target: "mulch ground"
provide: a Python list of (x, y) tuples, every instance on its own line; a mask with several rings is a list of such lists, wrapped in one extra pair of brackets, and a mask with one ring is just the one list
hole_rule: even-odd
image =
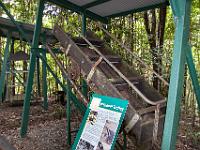
[[(20, 128), (21, 122), (22, 106), (12, 107), (5, 103), (0, 106), (0, 135), (6, 137), (7, 139), (16, 149), (21, 150), (63, 150), (70, 149), (67, 144), (66, 125), (66, 118), (65, 107), (61, 106), (61, 105), (54, 102), (50, 102), (48, 111), (46, 111), (41, 107), (41, 103), (31, 107), (30, 112), (30, 118), (27, 136), (24, 138), (20, 138)], [(177, 149), (182, 150), (196, 150), (200, 149), (200, 135), (198, 138), (198, 133), (195, 140), (190, 137), (186, 132), (185, 125), (181, 125), (181, 128), (179, 132), (177, 144)], [(78, 130), (80, 123), (82, 119), (82, 115), (72, 106), (72, 112), (71, 124), (72, 130)], [(135, 150), (137, 149), (132, 142), (128, 138), (128, 150)], [(72, 139), (76, 138), (74, 132)], [(200, 132), (199, 128), (195, 129)], [(122, 138), (121, 134), (119, 137)]]

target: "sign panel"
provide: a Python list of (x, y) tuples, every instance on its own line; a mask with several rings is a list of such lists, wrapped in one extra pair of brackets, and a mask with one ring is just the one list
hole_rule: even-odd
[(128, 105), (128, 101), (117, 98), (109, 97), (96, 94), (93, 94), (92, 98), (84, 117), (79, 131), (75, 140), (74, 144), (72, 148), (74, 150), (110, 150), (114, 149), (114, 144), (115, 144), (118, 133), (126, 112)]

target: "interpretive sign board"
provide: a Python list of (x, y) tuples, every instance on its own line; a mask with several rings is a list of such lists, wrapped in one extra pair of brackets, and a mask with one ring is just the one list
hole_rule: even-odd
[(72, 150), (113, 150), (115, 145), (116, 139), (127, 109), (128, 105), (128, 101), (116, 98), (94, 94), (93, 95), (87, 109), (85, 114), (79, 131), (77, 134), (75, 141), (73, 145)]

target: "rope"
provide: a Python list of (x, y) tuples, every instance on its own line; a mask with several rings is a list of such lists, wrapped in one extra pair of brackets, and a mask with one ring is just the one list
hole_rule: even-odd
[(89, 83), (92, 78), (92, 77), (94, 74), (97, 68), (97, 66), (101, 63), (103, 58), (101, 56), (93, 66), (87, 77), (87, 79), (86, 79), (88, 83)]

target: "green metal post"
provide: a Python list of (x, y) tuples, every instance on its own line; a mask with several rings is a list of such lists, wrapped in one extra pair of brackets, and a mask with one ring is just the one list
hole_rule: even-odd
[(36, 61), (37, 71), (37, 92), (39, 97), (41, 97), (41, 90), (40, 77), (40, 61), (38, 57), (36, 57)]
[[(42, 82), (43, 88), (43, 95), (44, 99), (43, 104), (44, 109), (47, 110), (48, 109), (48, 105), (47, 92), (47, 70), (46, 65), (43, 61), (42, 63), (42, 73), (43, 81), (42, 79), (43, 84)], [(47, 59), (46, 56), (45, 44), (46, 46), (46, 35), (44, 35), (43, 40), (43, 45), (44, 51), (43, 49), (42, 55), (46, 62)]]
[(86, 34), (86, 15), (84, 14), (82, 14), (82, 35), (85, 36)]
[(1, 70), (0, 83), (0, 102), (4, 101), (2, 100), (2, 96), (4, 91), (5, 79), (7, 64), (7, 63), (9, 56), (10, 42), (11, 44), (11, 37), (10, 33), (8, 33), (6, 45), (4, 53), (4, 58)]
[(126, 150), (127, 148), (127, 139), (125, 131), (123, 131), (123, 138), (124, 142), (123, 146), (123, 150)]
[(71, 121), (71, 117), (70, 110), (71, 112), (70, 104), (71, 100), (70, 102), (71, 98), (71, 86), (69, 80), (67, 80), (67, 144), (71, 146), (71, 123), (70, 125)]
[(83, 78), (81, 81), (82, 89), (81, 87), (82, 93), (86, 98), (88, 98), (88, 88), (87, 83)]
[[(176, 27), (175, 38), (174, 49), (172, 66), (171, 73), (170, 83), (168, 97), (167, 107), (165, 121), (163, 137), (162, 146), (162, 150), (174, 150), (175, 148), (176, 140), (180, 114), (180, 102), (182, 98), (183, 87), (184, 75), (185, 66), (186, 54), (187, 45), (189, 40), (190, 14), (191, 0), (177, 0), (177, 6), (174, 6), (173, 0), (171, 0), (172, 9), (173, 8), (178, 8), (183, 12), (174, 14), (175, 16)], [(174, 13), (178, 10), (173, 10)], [(181, 14), (178, 16), (176, 16), (176, 14)]]
[[(26, 89), (25, 93), (25, 97), (24, 101), (22, 117), (21, 132), (20, 131), (21, 137), (24, 137), (26, 135), (28, 126), (29, 117), (30, 103), (32, 88), (34, 75), (35, 69), (36, 58), (36, 54), (34, 50), (32, 50), (31, 53), (31, 57), (30, 61), (29, 72), (28, 76)], [(37, 17), (36, 24), (34, 32), (32, 48), (38, 48), (39, 42), (39, 37), (41, 30), (42, 23), (42, 19), (44, 7), (44, 0), (40, 0), (38, 6)]]
[(196, 71), (194, 62), (193, 61), (192, 50), (190, 45), (188, 45), (188, 48), (186, 54), (186, 58), (190, 74), (194, 89), (198, 105), (200, 111), (200, 88), (198, 78)]

